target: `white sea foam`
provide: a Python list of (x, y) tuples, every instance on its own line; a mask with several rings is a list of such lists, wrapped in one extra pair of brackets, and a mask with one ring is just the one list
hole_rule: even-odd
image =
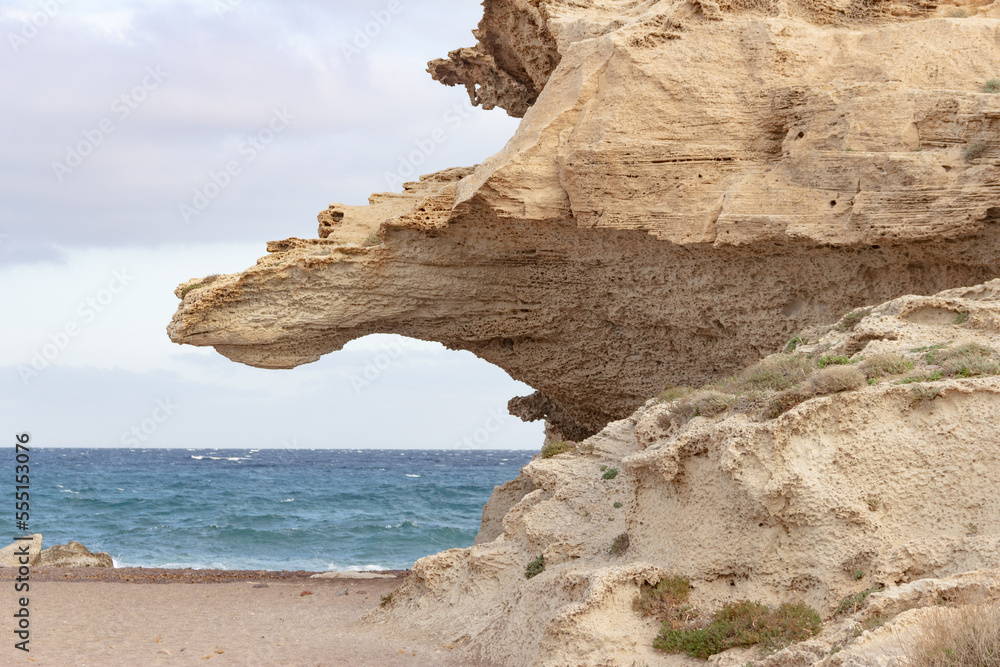
[(417, 474), (407, 474), (404, 476), (408, 477), (413, 478), (420, 478), (421, 476)]
[(330, 562), (325, 570), (335, 572), (355, 572), (382, 571), (392, 569), (380, 564), (355, 565), (344, 568), (339, 566), (336, 563)]

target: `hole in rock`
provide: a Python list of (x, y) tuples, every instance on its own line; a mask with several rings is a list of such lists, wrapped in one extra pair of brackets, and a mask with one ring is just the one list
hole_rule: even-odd
[[(321, 365), (332, 377), (326, 381), (331, 407), (327, 417), (339, 424), (350, 422), (364, 427), (353, 431), (352, 442), (342, 442), (343, 447), (407, 449), (509, 450), (516, 449), (537, 451), (543, 442), (543, 423), (524, 423), (507, 412), (507, 403), (512, 397), (533, 394), (533, 388), (512, 378), (501, 368), (467, 351), (451, 350), (439, 343), (390, 334), (375, 334), (348, 342), (341, 351), (327, 355), (313, 366)], [(514, 339), (496, 340), (497, 348), (511, 352), (516, 347)]]
[(800, 138), (800, 139), (804, 137), (804, 132), (799, 131), (797, 137)]

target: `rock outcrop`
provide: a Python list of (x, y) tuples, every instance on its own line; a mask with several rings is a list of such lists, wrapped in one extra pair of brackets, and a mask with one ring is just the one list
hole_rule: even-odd
[[(740, 375), (746, 390), (708, 418), (683, 409), (711, 391), (722, 397), (732, 386), (712, 388), (670, 400), (652, 400), (627, 419), (614, 422), (571, 452), (533, 461), (522, 470), (524, 495), (504, 516), (502, 536), (421, 559), (390, 605), (374, 617), (426, 628), (444, 641), (464, 643), (471, 657), (506, 665), (684, 665), (688, 659), (651, 650), (660, 625), (632, 608), (642, 586), (672, 575), (690, 578), (692, 603), (706, 614), (731, 601), (804, 602), (820, 611), (827, 624), (820, 636), (765, 659), (767, 665), (858, 664), (919, 630), (917, 609), (961, 600), (961, 593), (987, 601), (1000, 597), (1000, 373), (1000, 279), (981, 286), (947, 291), (930, 297), (904, 296), (798, 339), (798, 348), (772, 356)], [(799, 383), (853, 373), (861, 379), (845, 392), (834, 386), (797, 402), (782, 402), (800, 388), (766, 389), (779, 365), (794, 359), (814, 367)], [(848, 613), (836, 613), (845, 597), (880, 588)], [(545, 571), (527, 580), (526, 565), (542, 555)], [(734, 665), (765, 657), (745, 650)], [(611, 550), (617, 536), (628, 535), (624, 550)], [(505, 506), (511, 502), (507, 488), (498, 491)], [(766, 413), (776, 403), (781, 411), (775, 418)]]
[[(534, 461), (490, 500), (477, 545), (420, 559), (401, 590), (372, 618), (417, 626), (479, 659), (506, 665), (690, 664), (691, 660), (652, 651), (659, 624), (632, 607), (641, 589), (670, 575), (690, 578), (692, 603), (708, 613), (736, 599), (806, 602), (827, 620), (822, 634), (767, 658), (748, 652), (721, 657), (717, 664), (861, 665), (897, 637), (911, 636), (955, 591), (1000, 598), (1000, 281), (1000, 98), (990, 80), (1000, 75), (1000, 6), (983, 2), (819, 0), (487, 0), (476, 44), (430, 64), (430, 73), (443, 84), (465, 86), (474, 103), (524, 118), (505, 148), (479, 165), (427, 175), (397, 194), (375, 194), (366, 208), (335, 204), (319, 215), (319, 239), (274, 241), (257, 265), (239, 274), (188, 281), (176, 290), (181, 303), (168, 330), (177, 343), (212, 346), (232, 360), (269, 369), (309, 363), (368, 333), (396, 333), (471, 351), (538, 390), (509, 407), (524, 419), (547, 419), (549, 439), (582, 440), (574, 452)], [(837, 615), (839, 600), (878, 587), (859, 609)], [(649, 401), (666, 386), (711, 384), (697, 393), (679, 389)], [(884, 625), (861, 633), (875, 614)], [(527, 579), (529, 562), (545, 570)]]
[(949, 5), (903, 0), (864, 3), (856, 0), (654, 1), (487, 0), (477, 44), (431, 64), (430, 72), (445, 84), (466, 86), (476, 104), (502, 107), (524, 121), (504, 149), (475, 168), (448, 170), (408, 184), (402, 194), (374, 194), (368, 207), (333, 205), (320, 215), (320, 239), (270, 242), (268, 255), (244, 273), (191, 281), (177, 289), (182, 302), (168, 330), (175, 343), (212, 346), (235, 361), (266, 368), (288, 368), (313, 361), (368, 333), (396, 333), (471, 351), (539, 390), (537, 396), (514, 407), (517, 414), (547, 419), (557, 432), (577, 440), (628, 414), (667, 385), (698, 383), (724, 376), (761, 357), (804, 327), (831, 322), (853, 307), (980, 282), (1000, 276), (1000, 95), (983, 92), (1000, 59), (997, 3)]
[[(32, 534), (30, 540), (20, 540), (0, 549), (0, 567), (17, 567), (24, 565), (34, 566), (38, 564), (41, 551), (42, 541), (42, 534)], [(27, 550), (27, 564), (20, 561), (25, 555), (25, 547)]]
[(106, 552), (92, 552), (79, 542), (71, 541), (67, 544), (53, 546), (41, 552), (39, 566), (46, 567), (105, 567), (110, 568), (114, 567), (112, 557)]

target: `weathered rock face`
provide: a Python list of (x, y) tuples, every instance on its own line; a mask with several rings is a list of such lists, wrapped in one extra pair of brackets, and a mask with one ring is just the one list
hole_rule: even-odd
[[(269, 256), (241, 274), (188, 282), (168, 333), (175, 342), (211, 346), (233, 360), (260, 367), (286, 368), (313, 361), (358, 337), (382, 331), (435, 341), (479, 355), (541, 392), (513, 407), (519, 415), (548, 418), (555, 430), (576, 440), (626, 416), (666, 385), (697, 383), (732, 372), (767, 353), (803, 327), (833, 321), (851, 307), (988, 280), (1000, 274), (1000, 95), (981, 92), (1000, 61), (1000, 30), (994, 5), (938, 8), (924, 2), (665, 2), (487, 0), (478, 45), (431, 64), (431, 73), (446, 84), (467, 86), (476, 103), (501, 106), (524, 120), (506, 148), (474, 169), (457, 169), (426, 177), (397, 195), (372, 195), (370, 207), (332, 206), (320, 215), (320, 239), (272, 242)], [(939, 18), (959, 11), (969, 18)]]
[(91, 552), (81, 543), (72, 540), (66, 545), (56, 545), (42, 551), (39, 563), (41, 567), (114, 567), (112, 557), (106, 552)]
[[(0, 567), (17, 567), (24, 565), (34, 566), (38, 564), (42, 545), (42, 534), (35, 534), (30, 536), (31, 540), (20, 540), (0, 549)], [(27, 562), (20, 562), (23, 557), (27, 557)]]
[[(919, 635), (918, 617), (906, 610), (962, 599), (959, 591), (986, 601), (1000, 598), (1000, 386), (1000, 279), (986, 285), (944, 292), (932, 297), (905, 296), (879, 306), (854, 325), (850, 319), (795, 350), (800, 359), (827, 359), (845, 370), (869, 363), (893, 364), (856, 389), (808, 399), (773, 419), (733, 407), (711, 418), (696, 416), (681, 424), (670, 418), (680, 403), (651, 401), (627, 419), (614, 422), (573, 452), (533, 461), (522, 470), (523, 482), (498, 489), (498, 504), (510, 504), (515, 487), (524, 493), (502, 518), (503, 533), (492, 541), (420, 559), (388, 609), (375, 613), (374, 618), (423, 627), (449, 643), (464, 638), (471, 657), (505, 665), (681, 665), (686, 659), (652, 652), (658, 624), (632, 608), (641, 586), (671, 575), (691, 578), (691, 602), (705, 613), (742, 598), (772, 603), (804, 601), (822, 612), (827, 627), (819, 637), (768, 659), (767, 665), (906, 664), (882, 659), (884, 649), (900, 650), (900, 632)], [(833, 616), (840, 599), (878, 585), (886, 586), (853, 616)], [(850, 633), (851, 627), (876, 617), (891, 624), (883, 632)], [(526, 580), (526, 564), (544, 555), (545, 572)], [(624, 553), (610, 554), (612, 542), (622, 533), (630, 536)], [(975, 359), (968, 368), (947, 365), (963, 351)], [(757, 653), (719, 664), (744, 665)], [(833, 645), (846, 650), (830, 658)]]

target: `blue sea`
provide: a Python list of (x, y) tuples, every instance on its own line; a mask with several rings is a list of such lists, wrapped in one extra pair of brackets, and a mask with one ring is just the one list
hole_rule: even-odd
[[(110, 552), (117, 566), (324, 571), (409, 568), (419, 558), (448, 548), (471, 546), (479, 527), (482, 509), (494, 486), (514, 478), (533, 455), (532, 451), (312, 450), (50, 449), (31, 450), (31, 533), (42, 533), (45, 547), (77, 540), (92, 550)], [(13, 472), (12, 450), (6, 463)]]

